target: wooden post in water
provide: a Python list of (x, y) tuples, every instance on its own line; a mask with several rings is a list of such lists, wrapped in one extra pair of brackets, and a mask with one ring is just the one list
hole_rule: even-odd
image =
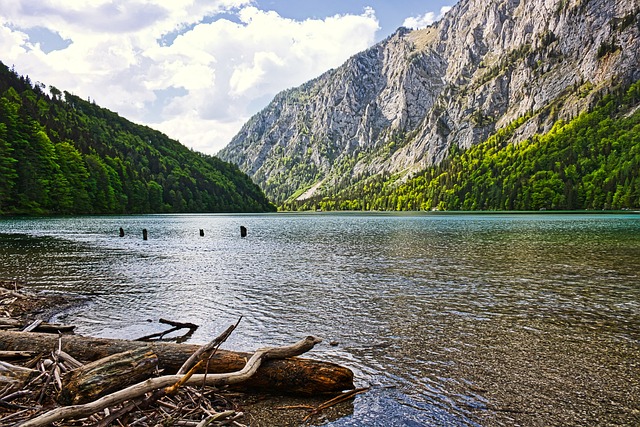
[(148, 237), (148, 233), (146, 228), (142, 230), (143, 234), (143, 240), (145, 240), (146, 241)]
[(200, 229), (199, 233), (200, 231), (200, 236), (203, 237), (204, 237), (204, 230), (202, 229)]
[(121, 226), (119, 230), (119, 235), (120, 237), (124, 237), (125, 235), (124, 229)]
[(240, 226), (240, 229), (241, 237), (244, 238), (247, 236), (247, 231), (246, 227), (242, 226)]

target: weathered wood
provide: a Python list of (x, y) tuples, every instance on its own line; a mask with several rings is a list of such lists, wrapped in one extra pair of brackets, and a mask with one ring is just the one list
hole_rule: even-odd
[[(336, 392), (353, 389), (353, 373), (350, 369), (328, 362), (296, 357), (285, 359), (272, 359), (264, 361), (254, 376), (243, 384), (242, 388), (251, 390), (290, 394), (311, 395)], [(86, 337), (75, 335), (64, 335), (62, 339), (62, 350), (82, 361), (93, 361), (113, 354), (140, 348), (151, 349), (158, 357), (158, 366), (164, 373), (171, 374), (177, 372), (184, 363), (200, 346), (196, 345), (159, 342), (145, 342)], [(28, 333), (9, 331), (0, 331), (0, 350), (48, 352), (58, 348), (58, 337), (50, 334)], [(227, 373), (241, 370), (252, 354), (248, 353), (218, 350), (210, 360), (207, 368), (209, 373)]]
[(61, 360), (68, 366), (72, 369), (76, 369), (82, 366), (83, 366), (83, 364), (65, 352), (60, 350), (56, 350), (55, 355)]
[(37, 375), (37, 371), (31, 369), (13, 365), (9, 363), (0, 361), (0, 388), (8, 384), (16, 386), (20, 386), (36, 375)]
[[(199, 326), (192, 323), (177, 322), (160, 318), (158, 322), (172, 326), (172, 328), (161, 332), (148, 335), (141, 337), (136, 339), (136, 341), (151, 341), (156, 340), (175, 341), (179, 343), (184, 342), (190, 338)], [(188, 329), (188, 331), (181, 336), (174, 337), (170, 338), (163, 338), (167, 335), (181, 329)]]
[(150, 349), (140, 348), (134, 350), (115, 354), (79, 367), (63, 377), (63, 386), (58, 398), (58, 402), (64, 405), (76, 405), (92, 401), (109, 393), (122, 389), (151, 377), (157, 370), (158, 358)]
[(38, 354), (37, 352), (27, 351), (0, 351), (0, 359), (7, 359), (26, 358), (30, 358), (34, 357)]
[(53, 324), (48, 323), (43, 321), (39, 326), (35, 328), (34, 332), (49, 333), (57, 334), (58, 333), (71, 333), (75, 330), (75, 325)]
[(159, 323), (166, 324), (177, 328), (181, 328), (196, 329), (200, 326), (189, 322), (181, 322), (173, 321), (162, 318), (159, 318)]
[[(61, 333), (69, 333), (74, 331), (75, 326), (71, 325), (57, 324), (53, 324), (46, 322), (40, 322), (33, 331), (36, 332)], [(24, 325), (24, 322), (18, 319), (6, 317), (0, 317), (0, 329), (22, 329), (29, 325)]]
[(43, 323), (43, 320), (41, 319), (37, 319), (27, 326), (21, 331), (26, 332), (30, 332), (35, 330), (39, 325)]
[(25, 325), (22, 324), (24, 323), (19, 320), (14, 318), (8, 317), (0, 317), (0, 327), (12, 327), (21, 328)]
[(213, 340), (202, 346), (186, 360), (177, 372), (178, 375), (183, 375), (193, 370), (195, 365), (201, 362), (201, 360), (206, 356), (208, 358), (219, 349), (220, 345), (226, 341), (231, 334), (237, 327), (242, 318), (241, 315), (235, 324), (231, 325), (221, 334)]
[[(57, 408), (28, 421), (22, 424), (22, 427), (40, 427), (47, 426), (54, 422), (68, 418), (85, 417), (93, 414), (106, 408), (140, 396), (148, 392), (169, 386), (182, 380), (183, 375), (165, 375), (165, 376), (149, 379), (86, 404)], [(212, 386), (230, 385), (245, 382), (255, 375), (264, 360), (282, 357), (287, 358), (304, 353), (321, 341), (317, 338), (310, 336), (292, 345), (283, 347), (259, 349), (253, 354), (240, 371), (222, 374), (202, 374), (193, 376), (184, 384), (206, 384)]]

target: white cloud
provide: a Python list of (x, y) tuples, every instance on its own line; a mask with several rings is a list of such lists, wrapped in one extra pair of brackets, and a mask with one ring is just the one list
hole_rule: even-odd
[[(0, 29), (0, 52), (8, 58), (16, 57), (24, 54), (31, 44), (28, 41), (28, 36), (24, 33), (16, 31), (13, 31), (9, 28), (2, 26)], [(10, 65), (9, 63), (4, 65)]]
[(218, 120), (203, 120), (197, 111), (184, 108), (180, 110), (180, 114), (156, 124), (154, 128), (166, 134), (197, 151), (212, 154), (211, 147), (221, 147), (227, 144), (245, 122), (246, 118), (239, 118), (230, 121)]
[[(298, 85), (345, 61), (349, 57), (373, 44), (379, 24), (372, 9), (365, 9), (361, 15), (338, 15), (322, 19), (292, 20), (251, 6), (252, 0), (42, 0), (0, 0), (0, 42), (1, 60), (21, 74), (28, 74), (31, 78), (92, 100), (136, 122), (147, 124), (164, 132), (188, 146), (207, 153), (215, 153), (226, 144), (246, 120), (281, 90)], [(27, 30), (35, 27), (45, 28), (71, 43), (45, 54), (36, 40), (29, 40)]]
[(443, 17), (452, 7), (445, 6), (440, 9), (440, 14), (436, 16), (435, 12), (427, 12), (423, 15), (418, 16), (406, 18), (402, 25), (404, 27), (414, 29), (421, 29), (427, 27)]
[(229, 81), (230, 87), (230, 96), (237, 97), (247, 94), (252, 88), (259, 92), (259, 87), (263, 83), (265, 76), (274, 74), (274, 72), (285, 67), (286, 65), (285, 61), (274, 52), (268, 52), (262, 51), (255, 53), (251, 63), (242, 65), (236, 68), (233, 72)]

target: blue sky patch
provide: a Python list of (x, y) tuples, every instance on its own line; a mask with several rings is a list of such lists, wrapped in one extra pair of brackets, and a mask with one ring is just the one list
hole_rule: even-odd
[(176, 38), (180, 35), (190, 31), (194, 29), (197, 25), (204, 24), (209, 24), (223, 19), (232, 22), (239, 24), (243, 24), (240, 20), (237, 14), (231, 13), (221, 13), (214, 16), (206, 17), (199, 22), (185, 26), (170, 32), (162, 35), (157, 41), (160, 46), (168, 46), (172, 45)]
[(33, 27), (33, 28), (20, 30), (29, 35), (29, 39), (32, 44), (39, 43), (42, 51), (47, 54), (53, 51), (65, 49), (67, 47), (72, 43), (71, 40), (65, 40), (57, 33), (43, 27)]
[(152, 103), (146, 103), (145, 108), (144, 119), (151, 121), (157, 120), (158, 117), (161, 117), (163, 109), (172, 99), (188, 95), (188, 91), (182, 87), (177, 87), (171, 86), (165, 89), (153, 91), (156, 96), (156, 100)]

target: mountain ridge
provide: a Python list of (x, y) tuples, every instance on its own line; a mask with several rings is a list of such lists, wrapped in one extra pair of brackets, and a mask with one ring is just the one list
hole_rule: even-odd
[(620, 83), (632, 83), (640, 79), (640, 2), (636, 0), (619, 4), (602, 0), (536, 0), (527, 2), (514, 0), (462, 0), (440, 21), (425, 29), (413, 31), (401, 28), (388, 38), (346, 61), (341, 67), (331, 70), (299, 87), (283, 91), (261, 112), (250, 119), (219, 156), (236, 164), (259, 184), (266, 194), (278, 203), (297, 198), (331, 194), (371, 176), (411, 175), (446, 158), (452, 145), (467, 148), (482, 141), (520, 117), (529, 117), (509, 141), (515, 143), (550, 130), (558, 119), (568, 120), (593, 107), (613, 87)]

